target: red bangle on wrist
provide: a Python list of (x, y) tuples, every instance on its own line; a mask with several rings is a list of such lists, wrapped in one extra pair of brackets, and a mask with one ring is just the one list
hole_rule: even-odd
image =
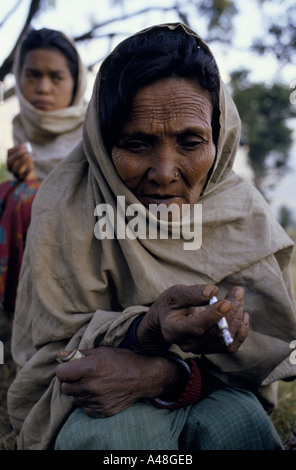
[(194, 360), (190, 360), (186, 362), (190, 367), (191, 373), (187, 383), (179, 399), (172, 403), (167, 403), (161, 400), (157, 399), (152, 400), (153, 405), (157, 407), (166, 409), (173, 410), (185, 407), (189, 405), (197, 402), (199, 397), (201, 393), (202, 383), (201, 375), (197, 364)]

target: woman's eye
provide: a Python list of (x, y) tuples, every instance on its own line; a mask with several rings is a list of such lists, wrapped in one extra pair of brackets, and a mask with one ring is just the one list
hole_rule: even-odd
[(52, 78), (54, 82), (58, 82), (63, 80), (63, 77), (59, 76), (55, 75), (57, 76), (53, 76), (53, 78)]
[(138, 152), (144, 150), (145, 150), (148, 148), (148, 144), (145, 143), (140, 141), (131, 141), (123, 143), (123, 147), (127, 150), (133, 152)]
[(180, 143), (180, 144), (183, 148), (194, 149), (200, 145), (202, 144), (202, 140), (187, 140)]
[(25, 77), (27, 79), (32, 79), (39, 78), (39, 73), (37, 72), (31, 71), (33, 72), (26, 72)]

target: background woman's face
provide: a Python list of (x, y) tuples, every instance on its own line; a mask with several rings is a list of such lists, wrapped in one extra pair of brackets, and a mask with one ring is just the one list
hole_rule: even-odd
[(35, 49), (30, 51), (26, 54), (21, 72), (20, 81), (21, 90), (25, 98), (35, 107), (44, 111), (51, 111), (64, 108), (71, 105), (74, 86), (74, 81), (67, 63), (66, 57), (57, 49), (52, 50), (42, 49)]
[(123, 127), (119, 141), (112, 151), (112, 159), (120, 177), (146, 207), (150, 204), (177, 204), (180, 210), (183, 204), (188, 204), (192, 207), (197, 201), (206, 182), (208, 173), (215, 159), (215, 146), (212, 139), (212, 105), (209, 93), (194, 82), (184, 79), (170, 78), (160, 80), (139, 90), (136, 94), (132, 102), (128, 120)]

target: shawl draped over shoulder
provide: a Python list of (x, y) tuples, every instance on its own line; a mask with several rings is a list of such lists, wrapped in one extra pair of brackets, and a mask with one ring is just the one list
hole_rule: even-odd
[[(276, 401), (274, 386), (277, 380), (296, 378), (296, 367), (289, 359), (291, 353), (290, 344), (296, 337), (295, 302), (289, 267), (293, 244), (272, 214), (268, 205), (252, 184), (235, 174), (232, 168), (240, 137), (240, 120), (235, 106), (222, 80), (220, 87), (220, 131), (214, 168), (203, 194), (198, 203), (202, 204), (202, 245), (197, 250), (183, 250), (183, 239), (157, 239), (105, 238), (100, 240), (94, 236), (95, 209), (98, 204), (110, 204), (116, 213), (116, 195), (124, 196), (126, 206), (139, 202), (119, 177), (108, 154), (103, 147), (98, 116), (100, 72), (96, 80), (84, 123), (83, 141), (49, 176), (42, 185), (33, 204), (32, 218), (21, 275), (13, 329), (13, 355), (18, 367), (18, 373), (8, 392), (8, 406), (11, 422), (18, 436), (18, 449), (45, 449), (50, 447), (58, 431), (73, 408), (71, 398), (62, 394), (55, 373), (57, 352), (61, 349), (92, 348), (101, 345), (118, 347), (131, 322), (148, 308), (166, 288), (176, 284), (215, 283), (219, 288), (219, 299), (233, 286), (241, 285), (246, 289), (245, 309), (250, 315), (250, 333), (236, 354), (215, 354), (204, 357), (207, 367), (227, 384), (251, 389), (272, 407)], [(187, 33), (195, 35), (191, 30), (183, 26)], [(165, 25), (173, 30), (177, 25)]]
[(63, 32), (59, 33), (75, 48), (78, 62), (78, 76), (77, 89), (71, 106), (57, 110), (51, 111), (44, 111), (36, 108), (29, 103), (22, 94), (20, 87), (20, 45), (16, 53), (13, 68), (16, 84), (16, 90), (19, 102), (20, 110), (13, 120), (13, 140), (15, 145), (29, 141), (32, 145), (35, 168), (39, 180), (43, 180), (54, 167), (81, 141), (82, 135), (82, 127), (87, 104), (84, 94), (85, 94), (87, 76), (86, 69), (76, 49), (75, 45)]

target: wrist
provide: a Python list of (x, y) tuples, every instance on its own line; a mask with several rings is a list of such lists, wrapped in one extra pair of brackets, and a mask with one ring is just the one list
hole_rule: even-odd
[(181, 382), (183, 383), (184, 373), (182, 366), (176, 362), (162, 357), (147, 357), (146, 355), (147, 363), (145, 372), (145, 376), (149, 381), (148, 387), (146, 387), (146, 391), (145, 398), (152, 399), (158, 397), (164, 400), (173, 401), (176, 397), (178, 392), (176, 392)]
[(170, 346), (170, 344), (165, 341), (162, 334), (157, 314), (152, 308), (145, 315), (137, 324), (134, 331), (135, 339), (139, 352), (146, 355), (160, 356), (164, 356), (167, 352)]
[[(195, 403), (199, 400), (201, 396), (202, 384), (202, 379), (197, 363), (193, 360), (189, 360), (190, 367), (186, 361), (181, 361), (185, 367), (187, 371), (187, 380), (185, 384), (180, 392), (178, 397), (174, 400), (170, 401), (165, 400), (161, 397), (154, 398), (152, 401), (152, 404), (157, 407), (172, 410), (182, 408), (190, 405)], [(189, 375), (187, 368), (191, 369)]]

